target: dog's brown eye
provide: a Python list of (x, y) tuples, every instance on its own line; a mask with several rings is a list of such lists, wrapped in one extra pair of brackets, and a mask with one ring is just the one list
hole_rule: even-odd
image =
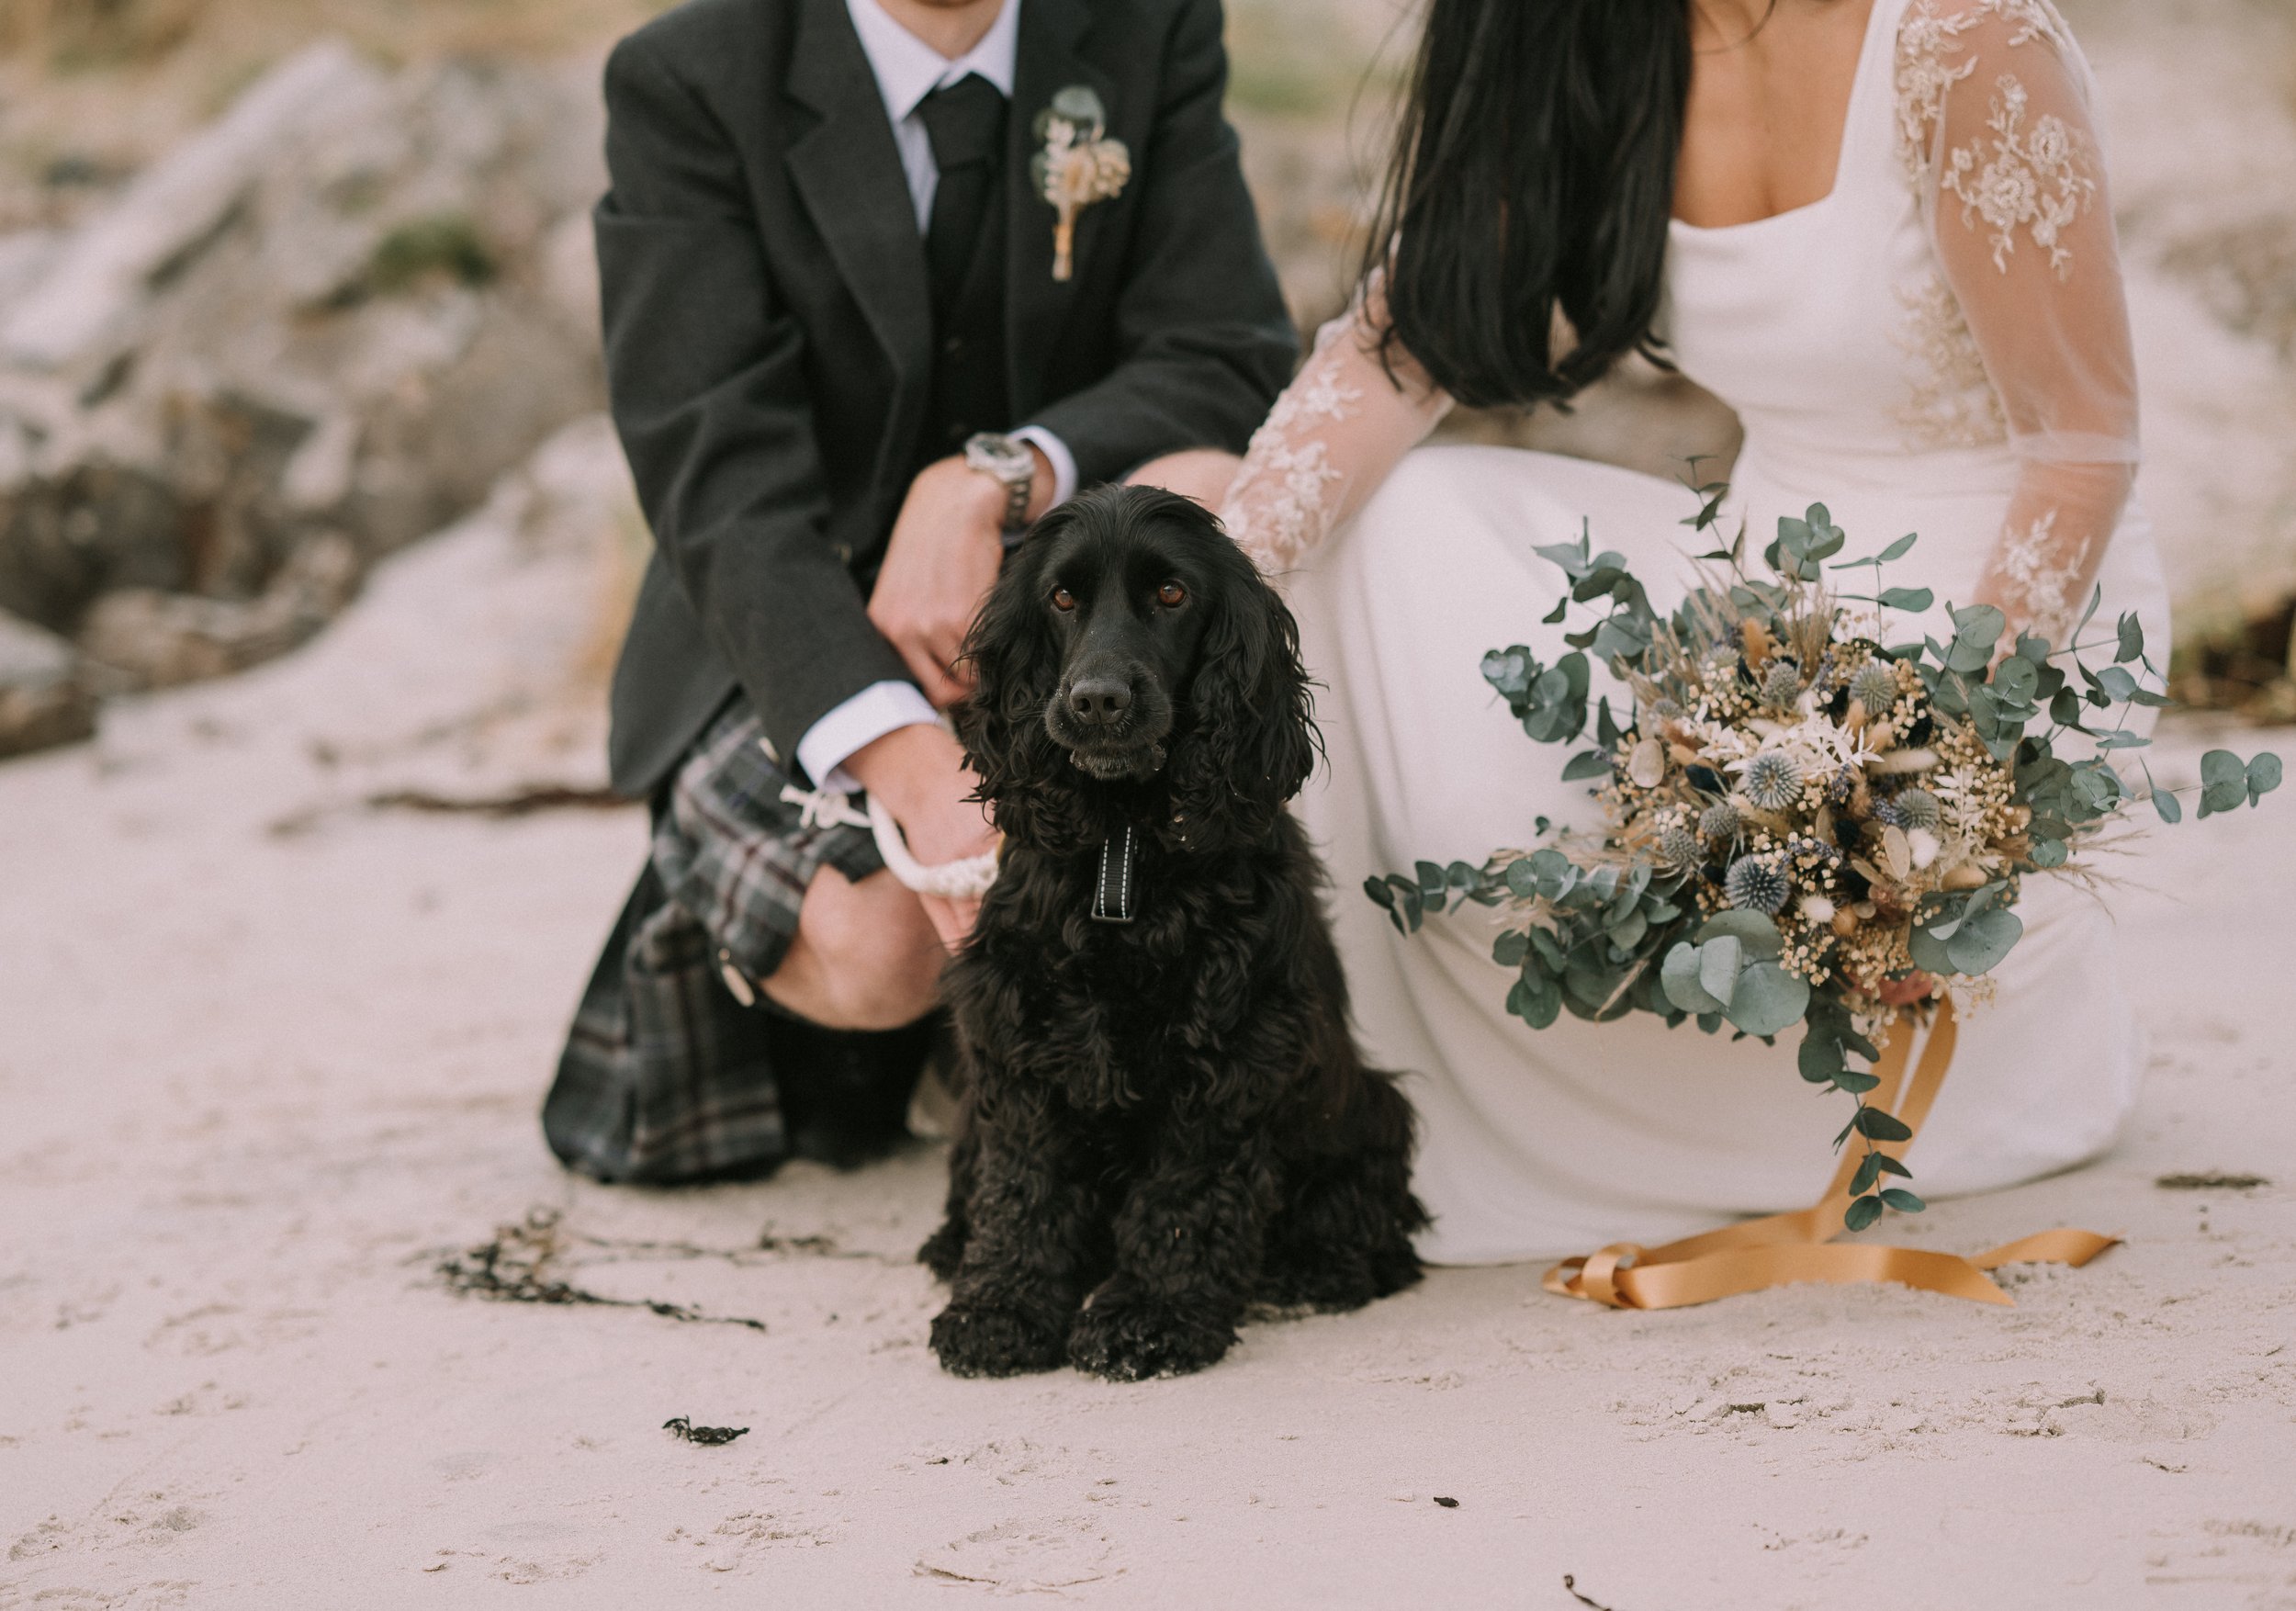
[(1076, 601), (1073, 593), (1064, 587), (1055, 586), (1051, 595), (1051, 601), (1055, 608), (1064, 613), (1071, 612), (1075, 608)]
[(1176, 580), (1166, 580), (1157, 591), (1157, 601), (1164, 606), (1169, 608), (1176, 607), (1185, 602), (1187, 596), (1185, 587)]

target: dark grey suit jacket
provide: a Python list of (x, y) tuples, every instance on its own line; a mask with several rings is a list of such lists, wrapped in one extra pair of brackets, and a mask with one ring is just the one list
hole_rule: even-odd
[[(885, 108), (843, 0), (692, 0), (622, 42), (606, 69), (611, 189), (595, 211), (613, 411), (657, 545), (613, 682), (611, 757), (614, 786), (634, 797), (652, 791), (737, 686), (747, 694), (783, 758), (818, 718), (872, 682), (907, 677), (901, 659), (867, 620), (864, 603), (908, 482), (931, 381), (931, 314), (924, 250)], [(1006, 209), (1007, 382), (1015, 424), (1041, 423), (1069, 445), (1086, 485), (1183, 446), (1242, 448), (1289, 375), (1296, 345), (1221, 107), (1226, 75), (1220, 0), (1021, 0)], [(1095, 88), (1136, 167), (1124, 194), (1081, 214), (1072, 281), (1052, 278), (1053, 215), (1026, 178), (1036, 114), (1070, 84)]]

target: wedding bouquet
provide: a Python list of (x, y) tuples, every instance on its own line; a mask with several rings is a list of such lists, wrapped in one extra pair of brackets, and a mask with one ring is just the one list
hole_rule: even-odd
[[(1987, 604), (1950, 610), (1952, 638), (1885, 645), (1885, 614), (1930, 610), (1929, 590), (1882, 586), (1884, 570), (1915, 547), (1910, 535), (1868, 558), (1837, 561), (1846, 538), (1821, 504), (1781, 523), (1758, 575), (1746, 562), (1746, 537), (1702, 558), (1701, 585), (1662, 616), (1620, 556), (1580, 542), (1538, 548), (1571, 583), (1547, 623), (1563, 623), (1575, 604), (1596, 615), (1551, 666), (1520, 645), (1486, 655), (1481, 670), (1535, 741), (1569, 743), (1587, 731), (1593, 663), (1604, 661), (1633, 696), (1623, 716), (1603, 696), (1593, 713), (1595, 745), (1570, 759), (1562, 776), (1593, 780), (1606, 819), (1598, 837), (1534, 823), (1543, 847), (1367, 880), (1366, 891), (1407, 934), (1450, 904), (1475, 902), (1519, 919), (1497, 937), (1493, 960), (1514, 974), (1507, 1008), (1536, 1029), (1565, 1012), (1601, 1023), (1638, 1011), (1769, 1040), (1801, 1023), (1800, 1076), (1851, 1097), (1856, 1110), (1834, 1143), (1864, 1141), (1844, 1219), (1852, 1231), (1924, 1205), (1913, 1192), (1880, 1180), (1910, 1173), (1878, 1143), (1908, 1140), (1909, 1127), (1867, 1099), (1881, 1041), (1902, 1016), (1924, 1017), (1956, 986), (1981, 990), (2024, 931), (2015, 910), (2025, 878), (2088, 873), (2082, 853), (2139, 799), (2113, 760), (2150, 742), (2124, 727), (2131, 708), (2168, 704), (2135, 615), (2084, 643), (2099, 597), (2063, 647), (2027, 634), (2005, 648), (2006, 617)], [(2200, 816), (2255, 804), (2282, 780), (2279, 760), (2213, 750), (2203, 760)], [(2174, 824), (2183, 808), (2138, 760), (2154, 811)], [(1723, 489), (1708, 486), (1694, 527), (1714, 531)], [(1840, 591), (1827, 570), (1871, 572), (1870, 591)], [(2098, 670), (2077, 657), (2110, 649), (2113, 662)], [(2079, 738), (2091, 753), (2059, 756)]]

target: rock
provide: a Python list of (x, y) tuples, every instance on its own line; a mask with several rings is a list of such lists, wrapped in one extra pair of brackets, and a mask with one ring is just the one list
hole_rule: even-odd
[(148, 470), (97, 461), (76, 468), (61, 477), (29, 481), (0, 494), (0, 607), (59, 632), (73, 631), (88, 603), (107, 587), (184, 588), (189, 584), (189, 566), (184, 540), (187, 524), (183, 502), (164, 481)]
[(12, 306), (17, 299), (40, 281), (57, 253), (61, 240), (54, 231), (41, 229), (13, 231), (0, 235), (0, 306)]
[(5, 613), (0, 613), (0, 757), (8, 757), (89, 738), (95, 730), (96, 702), (78, 677), (76, 660), (70, 645), (58, 637)]
[(0, 607), (82, 645), (99, 685), (158, 686), (236, 670), (303, 642), (382, 555), (464, 516), (559, 428), (603, 404), (587, 210), (604, 183), (595, 63), (557, 70), (460, 61), (388, 73), (332, 43), (312, 48), (261, 79), (220, 120), (91, 208), (77, 228), (0, 234)]
[(141, 589), (107, 593), (92, 609), (79, 640), (83, 654), (121, 688), (144, 689), (171, 686), (228, 674), (277, 657), (309, 641), (340, 611), (356, 591), (360, 563), (355, 544), (338, 533), (310, 539), (294, 554), (260, 597), (242, 603)]
[(157, 280), (225, 222), (266, 162), (295, 141), (298, 126), (318, 107), (342, 105), (373, 89), (378, 76), (339, 40), (313, 45), (266, 74), (219, 122), (141, 176), (106, 217), (73, 239), (0, 328), (0, 347), (13, 362), (51, 370), (85, 363), (114, 340)]

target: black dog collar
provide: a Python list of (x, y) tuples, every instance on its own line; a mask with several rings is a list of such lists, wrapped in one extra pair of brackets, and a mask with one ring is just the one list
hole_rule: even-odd
[(1091, 918), (1097, 922), (1130, 923), (1133, 918), (1135, 842), (1134, 829), (1129, 825), (1103, 840)]

